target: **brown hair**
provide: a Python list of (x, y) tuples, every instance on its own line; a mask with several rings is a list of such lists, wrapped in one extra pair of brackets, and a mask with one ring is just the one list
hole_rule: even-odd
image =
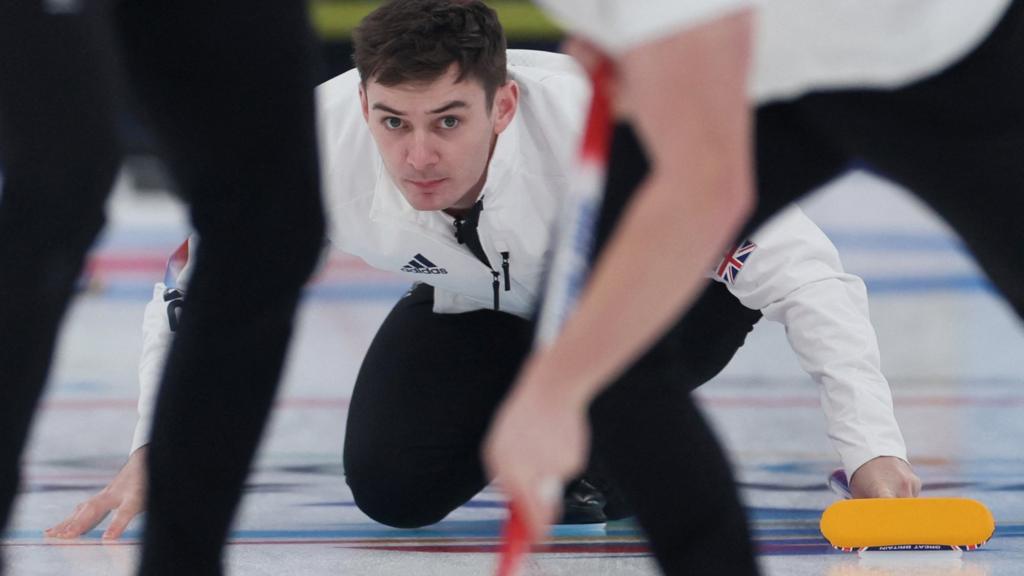
[(388, 87), (409, 82), (431, 82), (444, 75), (452, 64), (458, 65), (458, 82), (468, 78), (480, 81), (485, 91), (488, 108), (492, 104), (495, 91), (507, 81), (506, 38), (495, 11), (479, 0), (389, 0), (366, 17), (353, 32), (354, 60), (364, 85), (371, 80)]

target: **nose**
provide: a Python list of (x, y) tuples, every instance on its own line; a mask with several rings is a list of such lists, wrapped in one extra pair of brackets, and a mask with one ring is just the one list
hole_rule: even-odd
[(436, 148), (430, 141), (429, 135), (421, 133), (413, 135), (407, 151), (406, 159), (408, 164), (417, 171), (421, 171), (431, 167), (438, 162), (439, 158)]

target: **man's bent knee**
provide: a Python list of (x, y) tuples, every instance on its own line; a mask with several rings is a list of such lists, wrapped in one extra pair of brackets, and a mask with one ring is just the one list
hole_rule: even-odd
[(346, 475), (346, 480), (352, 492), (357, 507), (365, 514), (375, 521), (391, 527), (407, 529), (420, 528), (437, 523), (444, 519), (452, 510), (439, 504), (439, 500), (428, 491), (409, 482), (374, 479), (370, 480), (363, 478), (356, 479), (351, 475)]

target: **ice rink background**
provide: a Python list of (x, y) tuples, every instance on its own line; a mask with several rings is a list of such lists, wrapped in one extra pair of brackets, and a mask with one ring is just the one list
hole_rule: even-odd
[[(958, 241), (921, 206), (894, 188), (865, 174), (855, 172), (803, 204), (807, 212), (834, 240), (848, 269), (866, 279), (882, 355), (912, 459), (929, 495), (967, 495), (988, 503), (999, 524), (997, 535), (984, 549), (947, 563), (876, 566), (830, 549), (817, 531), (817, 518), (833, 497), (824, 487), (825, 476), (839, 463), (827, 440), (814, 384), (800, 369), (780, 326), (762, 322), (727, 370), (698, 393), (735, 462), (766, 575), (905, 575), (1018, 575), (1024, 562), (1024, 462), (1022, 455), (1024, 392), (1024, 328), (982, 277)], [(380, 320), (407, 284), (335, 253), (308, 291), (279, 403), (229, 549), (229, 574), (440, 574), (491, 574), (502, 506), (498, 492), (488, 491), (435, 527), (415, 531), (398, 531), (375, 524), (356, 511), (342, 477), (340, 454), (349, 395), (359, 362)], [(131, 574), (137, 549), (138, 523), (120, 543), (101, 544), (98, 530), (77, 541), (49, 541), (40, 534), (113, 477), (127, 455), (135, 414), (136, 374), (142, 312), (167, 255), (187, 232), (181, 207), (162, 196), (139, 196), (122, 183), (111, 204), (111, 225), (94, 252), (82, 292), (69, 315), (58, 358), (25, 461), (23, 489), (16, 516), (2, 548), (11, 575), (59, 574), (108, 575)], [(656, 574), (640, 532), (628, 521), (599, 529), (563, 529), (530, 563), (526, 574)]]

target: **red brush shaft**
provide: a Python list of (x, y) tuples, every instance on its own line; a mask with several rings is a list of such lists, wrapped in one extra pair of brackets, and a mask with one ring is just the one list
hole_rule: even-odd
[(515, 503), (509, 503), (509, 516), (503, 530), (502, 544), (500, 549), (497, 576), (516, 576), (519, 572), (523, 559), (529, 548), (529, 539), (525, 523)]

